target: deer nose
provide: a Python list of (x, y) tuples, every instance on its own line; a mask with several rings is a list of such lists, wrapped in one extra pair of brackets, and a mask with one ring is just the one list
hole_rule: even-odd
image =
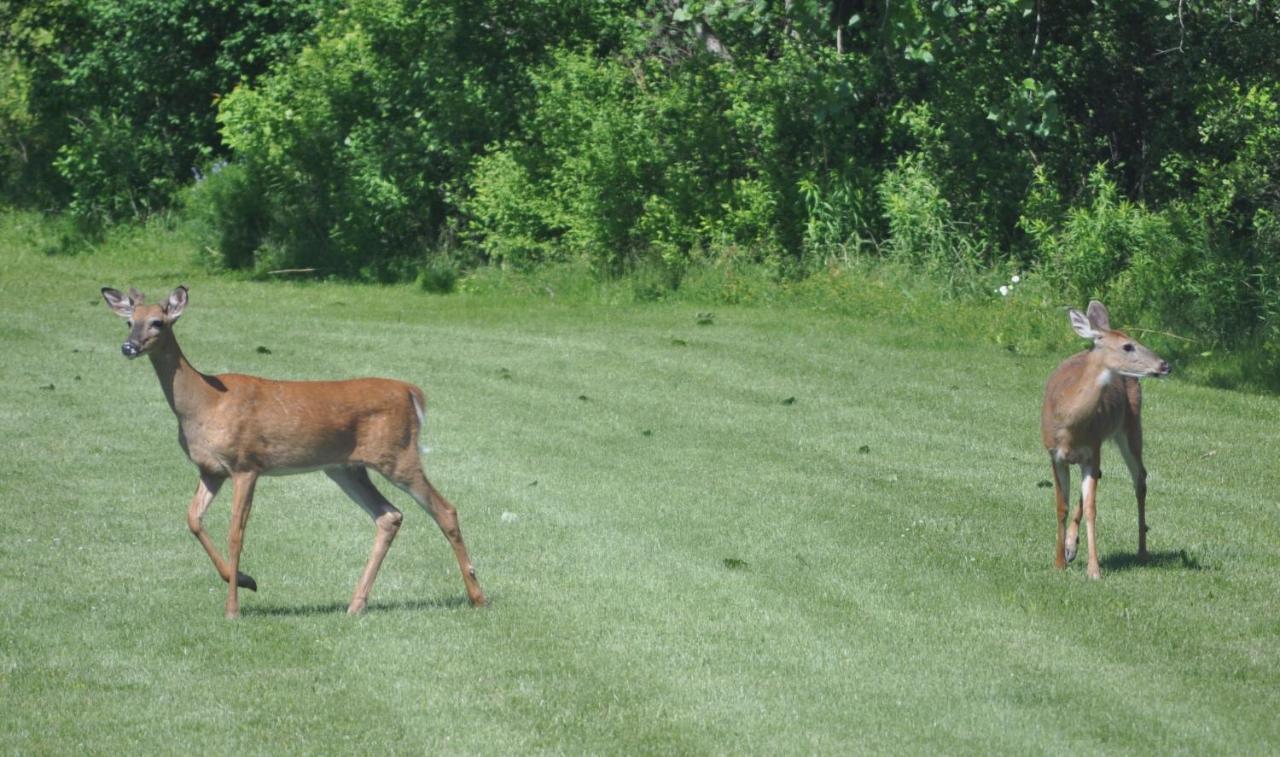
[(122, 354), (126, 357), (130, 359), (136, 358), (139, 353), (138, 348), (130, 342), (125, 342), (121, 347)]
[(1168, 375), (1171, 371), (1171, 367), (1168, 362), (1162, 360), (1158, 367), (1158, 372), (1160, 376)]

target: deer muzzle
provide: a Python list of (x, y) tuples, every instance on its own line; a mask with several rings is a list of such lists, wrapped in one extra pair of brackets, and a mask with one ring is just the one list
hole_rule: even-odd
[(140, 352), (137, 346), (131, 342), (124, 342), (121, 347), (122, 354), (129, 359), (135, 359), (140, 353)]

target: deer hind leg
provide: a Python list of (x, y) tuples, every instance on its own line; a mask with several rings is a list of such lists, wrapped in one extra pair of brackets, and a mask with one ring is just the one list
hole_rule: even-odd
[[(251, 510), (254, 491), (258, 474), (254, 472), (233, 474), (233, 508), (229, 531), (228, 550), (229, 574), (240, 576), (238, 566), (243, 543), (244, 534)], [(238, 595), (237, 591), (239, 581), (229, 582), (229, 589), (226, 604), (226, 618), (231, 619), (239, 617)]]
[(1063, 569), (1075, 557), (1075, 545), (1073, 540), (1068, 554), (1066, 546), (1066, 524), (1069, 506), (1070, 490), (1070, 466), (1065, 462), (1061, 461), (1051, 452), (1051, 463), (1053, 471), (1055, 500), (1057, 517), (1057, 534), (1054, 564), (1056, 568)]
[(1133, 483), (1137, 501), (1138, 517), (1138, 560), (1144, 563), (1148, 561), (1148, 554), (1146, 537), (1148, 529), (1145, 517), (1145, 503), (1147, 491), (1147, 472), (1142, 461), (1142, 438), (1141, 429), (1137, 417), (1133, 417), (1122, 434), (1116, 436), (1117, 445), (1129, 471)]
[[(1093, 465), (1082, 465), (1082, 491), (1081, 506), (1086, 524), (1088, 559), (1087, 566), (1087, 576), (1093, 580), (1101, 578), (1096, 539), (1096, 500), (1097, 484), (1100, 477), (1100, 470)], [(1077, 524), (1079, 518), (1077, 513)]]
[(365, 609), (370, 591), (387, 552), (398, 531), (403, 519), (402, 513), (396, 508), (378, 491), (369, 478), (366, 470), (360, 466), (325, 470), (326, 474), (341, 487), (346, 494), (371, 516), (377, 528), (377, 533), (370, 557), (356, 587), (348, 610), (348, 614), (359, 614)]
[(487, 601), (477, 579), (475, 570), (462, 537), (455, 508), (428, 481), (416, 459), (412, 466), (407, 466), (408, 472), (402, 476), (387, 476), (393, 483), (411, 495), (435, 521), (453, 548), (470, 602), (475, 606), (483, 606)]
[[(188, 526), (195, 537), (207, 552), (222, 580), (229, 583), (232, 575), (231, 569), (217, 549), (203, 525), (203, 518), (215, 496), (224, 482), (225, 478), (201, 473), (195, 494), (188, 510)], [(252, 577), (243, 573), (236, 572), (236, 585), (256, 592), (256, 583)]]

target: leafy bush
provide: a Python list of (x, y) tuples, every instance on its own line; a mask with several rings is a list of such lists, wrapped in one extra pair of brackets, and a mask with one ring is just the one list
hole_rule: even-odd
[(886, 248), (890, 258), (900, 263), (916, 267), (946, 281), (953, 291), (972, 286), (981, 256), (982, 245), (971, 230), (955, 218), (949, 201), (941, 194), (932, 170), (921, 155), (909, 155), (899, 160), (897, 166), (884, 174), (879, 187), (879, 193), (889, 232)]
[(124, 115), (94, 109), (83, 120), (72, 123), (69, 141), (61, 147), (54, 166), (72, 188), (71, 213), (90, 226), (101, 226), (112, 220), (122, 218), (142, 218), (164, 205), (179, 185), (173, 178), (169, 166), (177, 160), (172, 143), (131, 123)]
[[(616, 58), (601, 62), (585, 52), (562, 51), (533, 77), (537, 104), (522, 129), (531, 138), (505, 144), (477, 162), (472, 181), (472, 240), (488, 254), (504, 261), (542, 257), (552, 241), (589, 260), (597, 270), (611, 274), (625, 270), (651, 256), (677, 267), (691, 248), (709, 234), (710, 219), (724, 206), (735, 207), (735, 198), (751, 200), (751, 186), (725, 187), (724, 176), (732, 169), (715, 159), (725, 148), (718, 100), (707, 100), (708, 80), (718, 76), (715, 66), (695, 65), (670, 70), (652, 63), (631, 67)], [(720, 224), (712, 232), (731, 240), (761, 232), (759, 221)]]
[(856, 117), (864, 108), (849, 85), (860, 76), (856, 60), (788, 47), (777, 59), (759, 55), (730, 63), (696, 55), (674, 63), (652, 59), (600, 58), (585, 50), (562, 50), (533, 77), (536, 107), (522, 122), (523, 138), (495, 146), (475, 164), (471, 179), (470, 238), (491, 257), (504, 261), (544, 259), (553, 245), (587, 257), (599, 271), (614, 273), (657, 259), (674, 274), (704, 253), (727, 254), (765, 263), (778, 273), (800, 273), (834, 254), (842, 254), (868, 237), (870, 171), (853, 169), (854, 161), (827, 157), (851, 134), (866, 133), (868, 121)]
[[(459, 209), (470, 193), (465, 181), (476, 155), (514, 133), (519, 113), (530, 107), (530, 75), (547, 57), (548, 44), (589, 38), (605, 49), (620, 42), (619, 11), (610, 3), (503, 3), (496, 0), (458, 0), (424, 3), (407, 0), (357, 0), (319, 25), (317, 40), (290, 63), (255, 86), (241, 86), (221, 101), (218, 116), (224, 139), (258, 184), (270, 188), (271, 226), (267, 235), (284, 250), (290, 264), (319, 266), (331, 274), (383, 276), (450, 243), (459, 227)], [(512, 187), (506, 164), (487, 168), (488, 188)], [(533, 236), (501, 246), (504, 254), (523, 251)]]
[(504, 266), (512, 265), (522, 267), (559, 258), (564, 251), (556, 243), (564, 231), (554, 227), (554, 201), (538, 191), (526, 167), (521, 164), (518, 157), (526, 154), (517, 144), (505, 148), (492, 151), (476, 160), (470, 179), (473, 196), (464, 207), (472, 219), (471, 235), (492, 260)]
[(31, 139), (34, 122), (29, 105), (31, 81), (30, 71), (11, 50), (0, 49), (0, 194), (9, 194), (19, 182), (25, 166), (29, 159), (27, 143)]
[[(244, 3), (228, 0), (40, 0), (30, 3), (0, 4), (0, 75), (10, 95), (0, 96), (0, 142), (11, 146), (20, 138), (24, 174), (6, 188), (10, 197), (34, 193), (68, 203), (73, 213), (90, 223), (141, 217), (169, 203), (178, 189), (192, 178), (192, 168), (225, 151), (217, 136), (213, 102), (240, 81), (250, 80), (296, 49), (332, 0), (309, 0), (293, 3)], [(19, 108), (9, 107), (14, 96), (24, 99)]]
[(204, 246), (205, 251), (212, 256), (210, 260), (215, 266), (236, 269), (247, 269), (255, 266), (270, 223), (268, 202), (263, 187), (257, 185), (243, 166), (219, 161), (211, 165), (206, 174), (199, 174), (197, 183), (186, 192), (184, 202), (187, 220), (196, 227), (200, 238), (215, 242)]

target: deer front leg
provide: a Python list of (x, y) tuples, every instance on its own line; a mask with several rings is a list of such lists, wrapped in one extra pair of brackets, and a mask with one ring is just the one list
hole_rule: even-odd
[(1068, 556), (1066, 545), (1066, 524), (1069, 508), (1070, 486), (1070, 468), (1068, 464), (1058, 460), (1051, 452), (1051, 462), (1053, 470), (1057, 524), (1057, 534), (1054, 566), (1059, 569), (1064, 569), (1075, 555), (1075, 546), (1073, 540)]
[[(234, 474), (232, 478), (233, 486), (233, 508), (229, 531), (228, 547), (229, 565), (229, 575), (239, 576), (238, 566), (243, 542), (244, 534), (251, 508), (258, 473), (251, 472)], [(226, 605), (226, 618), (231, 619), (237, 618), (239, 614), (238, 596), (237, 592), (239, 580), (234, 582), (228, 581), (229, 587)]]
[(1087, 567), (1087, 574), (1090, 579), (1100, 579), (1101, 575), (1097, 552), (1096, 535), (1096, 493), (1098, 480), (1100, 475), (1097, 469), (1091, 466), (1082, 466), (1082, 500), (1081, 504), (1086, 526), (1088, 558)]
[[(208, 554), (221, 578), (229, 584), (232, 573), (230, 567), (218, 551), (203, 525), (203, 518), (208, 508), (224, 482), (226, 478), (202, 473), (198, 482), (196, 491), (188, 511), (188, 527)], [(242, 573), (235, 573), (237, 586), (256, 591), (256, 583), (252, 577)]]
[(1066, 539), (1066, 558), (1069, 563), (1075, 560), (1078, 550), (1079, 531), (1083, 513), (1083, 497), (1077, 504), (1067, 530)]

